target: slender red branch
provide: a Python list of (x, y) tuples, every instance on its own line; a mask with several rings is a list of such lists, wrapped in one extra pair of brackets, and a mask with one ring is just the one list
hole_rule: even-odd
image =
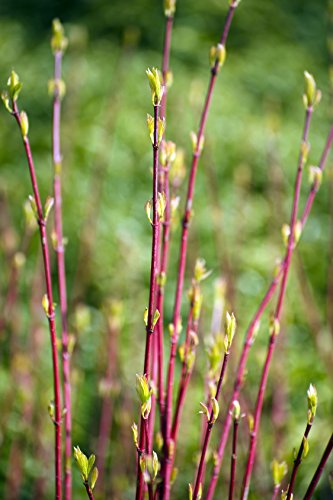
[[(197, 168), (200, 155), (200, 148), (203, 138), (212, 96), (215, 85), (218, 72), (218, 60), (211, 70), (211, 75), (197, 134), (197, 146), (193, 154), (192, 162), (189, 177), (184, 216), (182, 224), (182, 231), (179, 258), (177, 281), (174, 308), (173, 317), (174, 333), (171, 339), (171, 343), (169, 363), (167, 379), (165, 421), (165, 438), (168, 444), (171, 436), (172, 408), (172, 401), (174, 381), (175, 361), (179, 334), (178, 327), (180, 319), (180, 314), (185, 272), (188, 238), (188, 231), (192, 210), (194, 190)], [(223, 33), (219, 44), (225, 45), (233, 16), (237, 3), (233, 2), (229, 9)]]
[(88, 497), (90, 500), (94, 500), (94, 496), (90, 486), (88, 482), (84, 482), (84, 484)]
[(306, 440), (312, 427), (312, 422), (308, 423), (307, 424), (301, 444), (296, 457), (294, 461), (294, 463), (287, 493), (287, 500), (289, 500), (292, 496), (294, 488), (296, 476), (300, 465), (302, 461), (302, 457), (304, 449), (304, 437)]
[(333, 434), (332, 434), (326, 447), (322, 457), (314, 475), (306, 492), (304, 498), (304, 500), (309, 500), (311, 499), (313, 494), (322, 474), (326, 463), (332, 451), (333, 447)]
[(230, 477), (229, 496), (229, 500), (233, 500), (234, 495), (235, 483), (236, 468), (237, 456), (237, 442), (239, 423), (239, 418), (234, 418), (233, 435), (232, 447), (231, 464)]
[[(153, 325), (155, 309), (156, 285), (157, 268), (158, 238), (159, 220), (157, 207), (158, 199), (158, 152), (159, 148), (158, 137), (158, 128), (159, 106), (154, 104), (154, 120), (153, 151), (153, 200), (152, 237), (151, 262), (149, 300), (146, 333), (146, 339), (145, 356), (143, 372), (149, 381), (151, 372), (150, 367), (152, 339), (154, 331), (154, 325)], [(143, 489), (143, 476), (138, 459), (137, 470), (137, 479), (136, 500), (142, 499)], [(141, 415), (140, 435), (139, 444), (140, 453), (146, 452), (150, 452), (147, 445), (145, 447), (145, 422)]]
[[(165, 399), (164, 390), (164, 378), (163, 367), (164, 349), (163, 345), (164, 333), (164, 283), (157, 283), (157, 308), (160, 313), (160, 319), (157, 326), (157, 355), (158, 377), (158, 398), (161, 421), (161, 429), (163, 429), (164, 403)], [(160, 192), (164, 192), (166, 200), (166, 205), (163, 224), (162, 238), (160, 243), (161, 251), (159, 266), (159, 276), (166, 276), (168, 260), (169, 250), (170, 216), (170, 206), (169, 179), (168, 175), (169, 171), (169, 165), (163, 167), (159, 164)], [(173, 27), (173, 16), (166, 16), (165, 32), (162, 63), (162, 72), (164, 87), (164, 92), (162, 97), (160, 114), (161, 118), (166, 118), (167, 94), (168, 90), (167, 79), (169, 68), (172, 29)]]
[[(214, 423), (214, 413), (211, 409), (210, 417), (207, 423), (205, 435), (197, 474), (193, 495), (193, 498), (196, 500), (198, 496), (199, 489), (201, 484), (206, 455), (210, 439), (211, 433)], [(229, 357), (229, 352), (226, 352), (224, 356), (215, 395), (215, 399), (217, 400), (219, 399), (223, 381)]]
[[(288, 241), (284, 267), (276, 309), (274, 315), (274, 325), (273, 330), (270, 336), (266, 358), (260, 382), (254, 416), (253, 430), (251, 434), (248, 458), (242, 486), (242, 493), (241, 498), (246, 500), (248, 496), (251, 476), (253, 468), (258, 434), (262, 410), (264, 395), (266, 387), (270, 365), (275, 345), (276, 338), (278, 334), (278, 330), (276, 325), (279, 325), (280, 319), (286, 291), (287, 282), (291, 261), (292, 254), (295, 246), (295, 232), (303, 169), (305, 155), (304, 148), (301, 148), (298, 164), (292, 210), (290, 224), (290, 235)], [(313, 109), (310, 105), (306, 110), (304, 127), (302, 137), (302, 145), (307, 144), (310, 124)]]
[[(54, 398), (54, 409), (55, 413), (54, 417), (55, 437), (55, 496), (56, 500), (60, 500), (62, 495), (61, 449), (61, 385), (60, 381), (55, 320), (55, 315), (53, 299), (50, 259), (46, 228), (46, 222), (44, 218), (33, 159), (28, 136), (24, 136), (23, 141), (26, 155), (32, 184), (33, 194), (36, 205), (38, 223), (41, 241), (44, 269), (47, 299), (48, 297), (48, 320), (51, 343), (53, 370)], [(13, 101), (13, 113), (21, 132), (21, 119), (17, 103)]]
[[(248, 357), (252, 343), (252, 339), (254, 331), (274, 292), (280, 280), (285, 263), (285, 259), (281, 265), (278, 274), (274, 278), (269, 287), (256, 313), (250, 324), (245, 336), (245, 340), (237, 370), (237, 375), (234, 385), (234, 389), (230, 399), (229, 410), (226, 415), (224, 426), (219, 445), (216, 461), (207, 493), (207, 500), (212, 500), (215, 490), (222, 462), (231, 424), (231, 418), (230, 411), (232, 408), (232, 401), (238, 399)], [(313, 185), (310, 190), (301, 219), (303, 229), (305, 227), (315, 196), (318, 191), (318, 185)], [(329, 131), (319, 165), (322, 172), (325, 167), (328, 154), (333, 142), (333, 125)]]
[(60, 144), (60, 128), (61, 106), (61, 98), (59, 88), (59, 82), (61, 81), (62, 59), (62, 51), (56, 51), (54, 54), (54, 87), (53, 110), (53, 154), (54, 176), (55, 224), (57, 265), (58, 275), (59, 298), (61, 314), (62, 340), (63, 393), (64, 405), (66, 412), (64, 417), (65, 431), (65, 461), (64, 496), (65, 500), (70, 500), (72, 495), (72, 474), (71, 470), (72, 452), (72, 446), (71, 433), (72, 425), (71, 402), (70, 365), (70, 353), (68, 352), (67, 297), (67, 293), (64, 248), (63, 240), (62, 209), (62, 185), (61, 180), (62, 158)]

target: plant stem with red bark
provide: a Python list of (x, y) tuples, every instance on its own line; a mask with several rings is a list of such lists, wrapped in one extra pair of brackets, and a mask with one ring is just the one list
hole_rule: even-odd
[[(201, 149), (206, 124), (212, 96), (218, 73), (219, 64), (217, 60), (211, 70), (211, 75), (198, 130), (196, 148), (194, 149), (188, 184), (184, 216), (183, 218), (177, 280), (175, 299), (173, 317), (174, 332), (171, 339), (170, 355), (168, 369), (166, 395), (165, 424), (165, 437), (168, 448), (171, 435), (172, 411), (172, 403), (174, 379), (175, 363), (176, 354), (179, 335), (179, 326), (186, 260), (188, 240), (188, 230), (192, 211), (194, 190), (196, 175)], [(226, 43), (232, 19), (237, 5), (236, 1), (230, 5), (227, 16), (222, 36), (219, 43), (224, 47)], [(164, 500), (168, 500), (168, 495)]]
[(275, 345), (281, 314), (286, 292), (287, 281), (290, 267), (292, 254), (295, 246), (295, 232), (300, 194), (302, 176), (306, 155), (303, 145), (307, 145), (310, 124), (313, 108), (309, 105), (306, 109), (304, 128), (303, 131), (296, 178), (294, 195), (290, 225), (290, 232), (285, 259), (285, 264), (283, 272), (277, 304), (274, 315), (273, 326), (272, 331), (270, 335), (267, 353), (261, 378), (259, 388), (254, 415), (253, 429), (251, 433), (249, 452), (242, 487), (241, 498), (246, 500), (248, 496), (251, 476), (253, 468), (258, 434), (262, 410), (264, 395), (266, 387), (270, 365)]
[[(53, 370), (54, 402), (54, 419), (53, 419), (55, 430), (55, 499), (60, 500), (62, 495), (61, 447), (61, 385), (60, 381), (55, 320), (55, 315), (53, 299), (49, 248), (46, 230), (46, 221), (44, 217), (38, 186), (34, 164), (28, 136), (26, 134), (23, 138), (23, 142), (28, 164), (32, 185), (34, 199), (36, 206), (36, 215), (40, 234), (44, 267), (47, 301), (48, 299), (48, 309), (47, 313), (51, 343)], [(22, 121), (16, 101), (13, 101), (13, 113), (21, 132), (22, 130)]]
[(302, 441), (296, 457), (294, 461), (294, 463), (287, 493), (287, 500), (288, 500), (292, 497), (295, 483), (296, 476), (298, 471), (298, 469), (302, 461), (302, 459), (304, 448), (304, 439), (307, 439), (310, 431), (312, 427), (312, 422), (308, 422), (306, 427)]
[(61, 179), (62, 163), (62, 159), (60, 143), (60, 128), (61, 106), (60, 83), (61, 79), (62, 59), (63, 52), (59, 50), (54, 52), (54, 86), (53, 109), (53, 154), (54, 176), (54, 193), (55, 209), (54, 207), (56, 243), (55, 248), (57, 259), (58, 282), (61, 317), (62, 351), (64, 406), (66, 410), (64, 417), (65, 437), (65, 461), (64, 496), (65, 500), (70, 500), (72, 495), (72, 470), (71, 466), (72, 456), (72, 442), (71, 438), (72, 424), (71, 401), (70, 364), (70, 354), (68, 350), (68, 329), (67, 318), (68, 314), (67, 301), (67, 292), (65, 262), (65, 253), (63, 232), (62, 213), (62, 184)]
[[(224, 453), (231, 425), (231, 417), (230, 412), (233, 399), (238, 399), (249, 353), (252, 343), (253, 334), (259, 321), (267, 306), (280, 280), (285, 263), (285, 259), (281, 264), (278, 273), (274, 278), (269, 287), (256, 313), (250, 324), (245, 336), (245, 340), (237, 370), (237, 374), (232, 395), (230, 399), (229, 410), (226, 415), (224, 426), (219, 445), (216, 462), (213, 471), (207, 494), (207, 500), (212, 500), (216, 487)], [(302, 228), (304, 228), (306, 223), (316, 195), (320, 185), (315, 181), (310, 190), (301, 219)], [(319, 165), (319, 169), (323, 172), (326, 164), (327, 159), (333, 140), (333, 126), (332, 126), (327, 137)]]
[[(152, 149), (153, 149), (153, 190), (152, 209), (153, 213), (152, 222), (152, 240), (151, 259), (150, 282), (149, 299), (147, 320), (146, 333), (146, 340), (145, 355), (143, 373), (149, 381), (151, 372), (150, 367), (152, 339), (154, 332), (154, 321), (155, 307), (157, 267), (159, 218), (158, 213), (158, 150), (159, 152), (158, 131), (159, 105), (154, 105), (154, 125)], [(141, 414), (141, 419), (139, 445), (139, 455), (145, 452), (151, 453), (145, 444), (145, 421)], [(137, 473), (137, 479), (136, 500), (142, 499), (143, 489), (143, 476), (140, 465), (138, 456)]]
[(332, 451), (333, 447), (333, 434), (332, 434), (326, 447), (322, 457), (314, 475), (306, 492), (304, 498), (304, 500), (310, 500), (320, 479), (321, 476), (326, 463)]

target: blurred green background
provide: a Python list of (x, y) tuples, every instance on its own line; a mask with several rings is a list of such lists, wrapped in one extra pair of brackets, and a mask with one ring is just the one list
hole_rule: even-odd
[[(160, 66), (164, 32), (163, 3), (145, 0), (81, 1), (2, 0), (0, 7), (0, 79), (3, 89), (12, 68), (24, 83), (19, 103), (29, 114), (31, 142), (43, 199), (52, 192), (51, 130), (52, 104), (46, 86), (52, 77), (53, 59), (49, 44), (51, 20), (57, 16), (63, 21), (69, 40), (62, 73), (68, 89), (63, 104), (62, 123), (64, 232), (68, 240), (66, 259), (70, 305), (70, 324), (76, 343), (72, 359), (73, 405), (73, 442), (87, 453), (96, 450), (102, 401), (101, 381), (106, 373), (108, 336), (108, 300), (122, 302), (119, 332), (114, 338), (111, 363), (116, 367), (111, 386), (112, 417), (102, 498), (133, 498), (135, 479), (135, 452), (129, 427), (138, 416), (134, 374), (142, 371), (145, 336), (142, 314), (148, 299), (151, 232), (143, 208), (151, 192), (151, 147), (146, 128), (146, 113), (151, 111), (151, 100), (145, 70), (149, 66)], [(271, 279), (276, 259), (282, 256), (281, 225), (288, 221), (304, 113), (302, 98), (304, 69), (313, 73), (324, 95), (312, 121), (310, 164), (317, 164), (329, 129), (331, 111), (328, 38), (330, 30), (327, 1), (291, 0), (269, 1), (243, 0), (235, 16), (228, 43), (227, 61), (218, 80), (207, 127), (205, 148), (198, 171), (186, 277), (188, 286), (196, 257), (204, 257), (213, 274), (204, 284), (204, 307), (201, 321), (199, 354), (184, 414), (176, 464), (180, 471), (173, 490), (172, 498), (187, 498), (187, 483), (193, 481), (200, 429), (199, 403), (203, 398), (206, 359), (204, 346), (209, 336), (215, 278), (225, 276), (228, 283), (227, 302), (238, 318), (238, 333), (221, 405), (228, 399), (244, 332)], [(48, 330), (40, 302), (44, 289), (40, 271), (39, 237), (35, 233), (27, 238), (22, 207), (31, 190), (21, 139), (14, 121), (4, 109), (0, 112), (0, 285), (2, 310), (6, 301), (13, 255), (23, 249), (27, 260), (19, 275), (19, 291), (11, 314), (0, 331), (0, 498), (51, 498), (53, 493), (53, 429), (46, 410), (52, 391)], [(272, 487), (270, 464), (274, 457), (286, 460), (291, 469), (293, 447), (298, 447), (306, 421), (306, 390), (312, 381), (320, 394), (318, 412), (310, 440), (310, 452), (298, 474), (296, 495), (304, 493), (332, 430), (332, 345), (333, 321), (328, 321), (332, 298), (328, 296), (332, 220), (332, 168), (330, 163), (293, 263), (282, 326), (267, 389), (251, 498), (270, 498)], [(168, 97), (167, 136), (184, 149), (187, 169), (191, 159), (190, 130), (196, 130), (209, 76), (208, 50), (219, 39), (228, 5), (227, 0), (178, 1), (172, 40), (171, 67), (175, 80)], [(241, 405), (245, 412), (253, 411), (260, 373), (266, 350), (268, 325), (267, 313), (251, 354)], [(171, 321), (180, 226), (173, 231), (170, 266), (166, 291), (166, 324)], [(240, 431), (238, 481), (242, 478), (248, 440), (246, 418)], [(228, 446), (217, 497), (225, 499), (229, 474), (229, 450)], [(331, 460), (314, 498), (332, 498), (327, 481)], [(74, 498), (84, 498), (79, 472), (74, 469)], [(305, 172), (301, 202), (303, 207), (309, 187)], [(184, 323), (188, 304), (184, 298)]]

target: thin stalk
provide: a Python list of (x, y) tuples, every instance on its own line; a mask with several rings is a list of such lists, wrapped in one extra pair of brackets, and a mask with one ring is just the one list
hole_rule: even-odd
[(308, 423), (307, 424), (302, 441), (297, 454), (296, 458), (295, 458), (288, 489), (287, 494), (287, 500), (289, 500), (292, 496), (294, 488), (296, 476), (300, 465), (302, 461), (302, 459), (304, 448), (304, 439), (307, 439), (310, 431), (312, 427), (312, 421)]
[(84, 482), (85, 490), (86, 488), (87, 495), (90, 500), (94, 500), (94, 496), (91, 488), (88, 482)]
[[(170, 355), (168, 368), (165, 419), (165, 439), (169, 445), (171, 433), (172, 413), (172, 403), (174, 379), (175, 361), (179, 334), (178, 330), (184, 281), (188, 240), (188, 231), (192, 211), (194, 190), (197, 168), (200, 155), (200, 146), (202, 142), (213, 92), (218, 74), (218, 60), (211, 70), (211, 75), (197, 134), (197, 145), (193, 154), (189, 178), (185, 207), (185, 211), (182, 224), (182, 229), (176, 290), (173, 317), (174, 333), (171, 339)], [(220, 40), (220, 44), (225, 46), (234, 12), (237, 5), (234, 1), (229, 8), (225, 25), (222, 36)]]
[(65, 461), (64, 496), (65, 500), (70, 500), (72, 495), (72, 473), (71, 469), (72, 455), (72, 441), (71, 437), (72, 425), (71, 402), (70, 363), (70, 355), (68, 351), (68, 329), (67, 318), (68, 314), (67, 301), (67, 293), (64, 249), (63, 238), (62, 209), (62, 184), (61, 180), (62, 160), (60, 141), (61, 98), (58, 84), (61, 80), (62, 64), (62, 51), (56, 51), (54, 54), (54, 79), (53, 116), (53, 154), (54, 176), (54, 192), (55, 208), (54, 212), (55, 218), (56, 249), (58, 277), (59, 297), (61, 316), (62, 354), (63, 382), (63, 388), (64, 406), (66, 410), (64, 417), (65, 435)]
[[(38, 223), (41, 241), (44, 269), (47, 299), (48, 299), (48, 320), (51, 343), (53, 370), (54, 400), (54, 410), (55, 446), (54, 450), (55, 456), (55, 496), (56, 500), (60, 500), (62, 495), (61, 449), (61, 385), (60, 381), (55, 320), (55, 315), (53, 299), (49, 248), (46, 230), (46, 222), (44, 218), (41, 200), (39, 192), (33, 159), (28, 136), (26, 135), (23, 139), (24, 146), (27, 159), (32, 186), (34, 199), (36, 206)], [(17, 103), (13, 101), (13, 113), (21, 132), (21, 119)]]
[[(164, 336), (164, 288), (163, 284), (157, 283), (157, 308), (160, 313), (160, 319), (157, 326), (157, 355), (158, 377), (158, 399), (161, 421), (161, 429), (163, 429), (164, 401), (165, 401), (164, 388), (164, 375), (163, 370), (164, 348), (163, 344)], [(162, 170), (162, 165), (159, 165), (160, 175), (161, 181), (160, 192), (164, 192), (166, 200), (166, 205), (163, 224), (162, 238), (160, 243), (161, 251), (159, 266), (159, 275), (166, 275), (169, 252), (170, 215), (169, 176), (168, 178), (169, 168), (167, 164)], [(167, 96), (168, 90), (167, 81), (167, 77), (169, 69), (169, 65), (171, 42), (173, 23), (174, 16), (166, 16), (165, 32), (162, 62), (162, 72), (164, 87), (164, 91), (161, 103), (160, 115), (162, 119), (166, 117)]]
[(333, 447), (333, 434), (332, 434), (326, 447), (322, 457), (314, 475), (306, 492), (304, 498), (304, 500), (309, 500), (312, 496), (319, 481), (324, 469), (326, 463), (332, 451)]
[[(213, 408), (211, 411), (209, 420), (207, 422), (205, 434), (199, 465), (193, 494), (193, 498), (196, 500), (198, 496), (199, 489), (201, 484), (206, 455), (211, 435), (211, 432), (215, 422)], [(229, 357), (229, 352), (227, 351), (224, 356), (215, 395), (215, 399), (218, 401), (220, 394), (225, 373)]]
[[(298, 164), (290, 224), (290, 232), (285, 259), (285, 264), (283, 272), (277, 304), (274, 315), (274, 326), (270, 336), (266, 358), (260, 382), (256, 405), (254, 415), (253, 429), (251, 433), (250, 444), (247, 464), (243, 480), (241, 498), (246, 500), (248, 496), (251, 476), (253, 468), (258, 434), (262, 410), (264, 395), (266, 387), (270, 365), (275, 345), (276, 338), (278, 334), (278, 330), (276, 325), (279, 325), (281, 314), (286, 292), (287, 281), (290, 267), (292, 254), (294, 249), (294, 236), (295, 232), (300, 194), (302, 176), (304, 164), (304, 148), (301, 148)], [(310, 105), (306, 110), (305, 119), (301, 144), (303, 145), (307, 144), (310, 124), (313, 109)]]
[(176, 447), (180, 425), (185, 399), (192, 374), (194, 364), (189, 367), (187, 363), (187, 358), (190, 347), (190, 333), (191, 331), (197, 334), (199, 322), (199, 317), (195, 321), (193, 318), (193, 300), (188, 314), (186, 336), (184, 350), (184, 359), (182, 363), (182, 368), (179, 385), (177, 399), (171, 433), (172, 455), (166, 447), (164, 449), (165, 453), (164, 476), (165, 480), (163, 486), (164, 487), (163, 498), (167, 497), (170, 493), (170, 481), (174, 462), (176, 453)]
[(276, 500), (278, 498), (279, 490), (281, 485), (280, 484), (276, 484), (278, 485), (275, 485), (272, 497), (272, 500)]
[(237, 458), (237, 442), (239, 423), (239, 419), (235, 417), (234, 421), (233, 432), (232, 451), (231, 460), (230, 477), (229, 496), (229, 500), (233, 500), (234, 495), (235, 483), (236, 468)]
[[(152, 338), (154, 331), (153, 323), (155, 308), (156, 287), (157, 265), (159, 221), (157, 206), (158, 200), (158, 152), (159, 148), (158, 139), (158, 128), (159, 106), (154, 104), (154, 116), (153, 153), (153, 210), (151, 262), (150, 279), (150, 285), (146, 337), (145, 355), (143, 372), (149, 381), (150, 377), (150, 368), (151, 352)], [(143, 489), (143, 476), (138, 458), (137, 471), (137, 477), (136, 500), (142, 499)], [(141, 414), (140, 436), (139, 443), (139, 454), (141, 454), (146, 450), (148, 454), (150, 451), (147, 446), (145, 448), (145, 422)]]
[[(212, 500), (216, 486), (229, 433), (231, 424), (231, 418), (230, 411), (232, 407), (232, 401), (238, 398), (244, 374), (249, 353), (252, 343), (252, 339), (254, 331), (274, 292), (280, 280), (285, 263), (283, 260), (279, 269), (277, 276), (275, 276), (268, 289), (255, 315), (250, 324), (245, 336), (245, 340), (237, 370), (237, 374), (232, 395), (230, 399), (229, 410), (227, 413), (218, 449), (217, 459), (213, 471), (207, 494), (207, 500)], [(311, 188), (309, 193), (301, 219), (302, 228), (304, 228), (308, 218), (315, 197), (319, 188), (318, 184), (314, 183)], [(333, 141), (333, 125), (329, 132), (320, 161), (319, 166), (322, 173), (325, 167), (329, 151)]]

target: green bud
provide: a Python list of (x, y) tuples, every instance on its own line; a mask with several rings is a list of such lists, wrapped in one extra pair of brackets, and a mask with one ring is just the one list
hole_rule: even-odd
[(204, 259), (198, 258), (196, 261), (194, 271), (194, 280), (199, 283), (200, 282), (207, 278), (212, 272), (213, 271), (207, 271), (206, 266), (206, 262)]
[(175, 13), (176, 7), (176, 0), (164, 0), (164, 12), (166, 17), (173, 17)]
[(231, 345), (236, 331), (236, 319), (233, 313), (230, 315), (227, 311), (226, 316), (226, 331), (224, 341), (224, 345), (225, 351), (227, 354), (230, 350)]
[(78, 465), (83, 481), (86, 482), (88, 481), (89, 470), (88, 459), (86, 455), (82, 452), (78, 446), (76, 448), (74, 445), (74, 457)]
[(47, 294), (44, 294), (44, 295), (42, 299), (42, 305), (45, 313), (48, 318), (49, 314), (49, 302)]
[(145, 205), (145, 209), (147, 217), (151, 225), (153, 225), (153, 221), (151, 216), (152, 208), (152, 200), (150, 199), (149, 201), (148, 199)]
[(315, 387), (311, 383), (307, 392), (308, 412), (308, 423), (312, 423), (313, 420), (316, 414), (316, 411), (318, 402), (317, 391)]
[(249, 414), (248, 413), (247, 417), (249, 432), (252, 433), (254, 429), (254, 420), (253, 415)]
[(28, 117), (25, 111), (21, 111), (20, 114), (20, 122), (21, 130), (23, 138), (24, 139), (27, 137), (29, 128), (29, 124)]
[(158, 192), (157, 208), (158, 216), (160, 221), (163, 220), (166, 206), (166, 197), (164, 192), (162, 193)]
[(274, 485), (276, 487), (280, 485), (284, 476), (287, 474), (288, 469), (287, 465), (284, 461), (280, 463), (276, 460), (273, 460), (272, 464), (271, 465), (272, 472)]
[(159, 146), (161, 142), (164, 134), (166, 125), (165, 118), (161, 119), (162, 118), (158, 118), (158, 144)]
[(178, 475), (178, 469), (177, 467), (173, 467), (171, 474), (170, 480), (170, 484), (173, 485)]
[(282, 238), (285, 246), (289, 246), (288, 245), (290, 234), (290, 226), (287, 224), (283, 224), (282, 228), (281, 229)]
[(231, 413), (233, 420), (239, 420), (240, 416), (240, 405), (238, 401), (236, 400), (234, 400), (232, 404), (233, 404), (233, 407)]
[(10, 99), (9, 95), (7, 91), (3, 91), (1, 94), (1, 98), (3, 102), (5, 107), (9, 113), (12, 113), (13, 111), (10, 105)]
[(39, 218), (38, 214), (37, 205), (35, 199), (32, 195), (29, 195), (29, 200), (32, 211), (35, 217), (35, 218), (37, 222)]
[(164, 89), (162, 84), (161, 77), (159, 71), (155, 68), (151, 68), (153, 69), (148, 68), (146, 71), (146, 74), (148, 78), (152, 94), (152, 102), (154, 106), (159, 105), (161, 101), (163, 95)]
[(274, 313), (270, 318), (270, 335), (278, 335), (280, 332), (280, 324), (279, 319), (274, 316)]
[(315, 104), (316, 100), (317, 93), (316, 84), (314, 77), (309, 73), (306, 70), (304, 73), (305, 82), (304, 101), (306, 108), (312, 107)]
[(192, 308), (193, 320), (197, 322), (200, 316), (203, 299), (203, 296), (199, 289), (196, 289), (196, 293), (194, 293), (194, 295), (192, 303), (193, 304)]
[(192, 148), (193, 154), (201, 154), (204, 146), (204, 137), (205, 136), (201, 135), (199, 143), (198, 142), (198, 138), (196, 133), (192, 131), (190, 134), (192, 144)]
[(164, 141), (161, 146), (160, 155), (160, 159), (161, 165), (166, 166), (175, 161), (176, 157), (176, 145), (174, 142), (170, 141)]
[(307, 454), (308, 456), (309, 450), (309, 445), (308, 440), (304, 435), (303, 440), (303, 446), (302, 459), (306, 458)]
[(167, 277), (165, 272), (162, 272), (157, 275), (156, 281), (159, 287), (162, 288), (165, 286)]
[(139, 399), (141, 403), (141, 412), (143, 419), (147, 419), (149, 416), (151, 408), (151, 399), (152, 389), (150, 389), (147, 377), (145, 375), (141, 376), (137, 374), (136, 377), (136, 389)]
[(189, 483), (188, 487), (188, 491), (189, 495), (188, 496), (189, 500), (193, 500), (193, 488), (191, 483)]
[(52, 23), (52, 30), (51, 47), (54, 53), (59, 51), (64, 52), (66, 49), (68, 45), (68, 40), (64, 35), (64, 29), (59, 19), (54, 19)]
[(211, 399), (212, 403), (213, 418), (213, 422), (214, 424), (217, 419), (219, 414), (219, 404), (215, 397), (214, 397)]
[(155, 437), (157, 449), (160, 451), (163, 447), (164, 441), (162, 434), (159, 430), (156, 434), (156, 439)]
[(22, 83), (20, 81), (18, 75), (14, 72), (16, 71), (12, 71), (10, 76), (8, 79), (7, 84), (9, 91), (9, 95), (10, 99), (14, 102), (16, 101), (18, 97), (22, 87)]
[(302, 157), (302, 164), (305, 165), (307, 161), (309, 153), (310, 153), (310, 145), (308, 142), (304, 141), (301, 143), (300, 152), (300, 153)]
[(321, 169), (317, 166), (310, 166), (309, 169), (309, 183), (316, 189), (318, 189), (320, 186), (322, 181), (322, 177), (323, 173)]
[(19, 269), (23, 267), (26, 261), (26, 259), (25, 255), (21, 252), (16, 252), (14, 255), (13, 260), (13, 264), (16, 269)]
[(186, 175), (185, 158), (185, 154), (183, 149), (179, 148), (178, 148), (176, 152), (176, 156), (174, 161), (171, 166), (169, 175), (171, 184), (176, 188), (179, 188)]
[(153, 480), (155, 480), (157, 475), (160, 468), (160, 464), (158, 458), (158, 457), (155, 451), (153, 451), (152, 454), (152, 472), (153, 472), (152, 476)]
[(154, 143), (154, 118), (149, 114), (147, 114), (147, 124), (148, 130), (152, 144)]
[(217, 63), (217, 70), (219, 70), (223, 65), (225, 61), (226, 55), (226, 50), (224, 45), (220, 44), (216, 45), (218, 46), (212, 46), (210, 50), (209, 55), (210, 64), (211, 68), (214, 68)]
[(202, 402), (200, 402), (200, 407), (201, 405), (202, 410), (199, 411), (199, 415), (200, 414), (206, 415), (208, 421), (210, 417), (208, 407)]
[(62, 100), (66, 93), (66, 86), (65, 82), (61, 79), (54, 80), (53, 78), (53, 80), (49, 80), (48, 85), (48, 94), (51, 96), (58, 95)]
[(153, 327), (155, 327), (160, 317), (160, 312), (156, 309), (154, 314), (153, 323)]
[(48, 196), (45, 203), (44, 210), (44, 216), (45, 222), (47, 222), (50, 212), (54, 204), (54, 198)]
[(99, 468), (95, 467), (94, 468), (91, 475), (91, 489), (93, 490), (97, 481), (98, 477), (98, 469)]
[(55, 412), (55, 408), (54, 401), (50, 401), (48, 405), (48, 412), (51, 419), (52, 421), (54, 418)]

